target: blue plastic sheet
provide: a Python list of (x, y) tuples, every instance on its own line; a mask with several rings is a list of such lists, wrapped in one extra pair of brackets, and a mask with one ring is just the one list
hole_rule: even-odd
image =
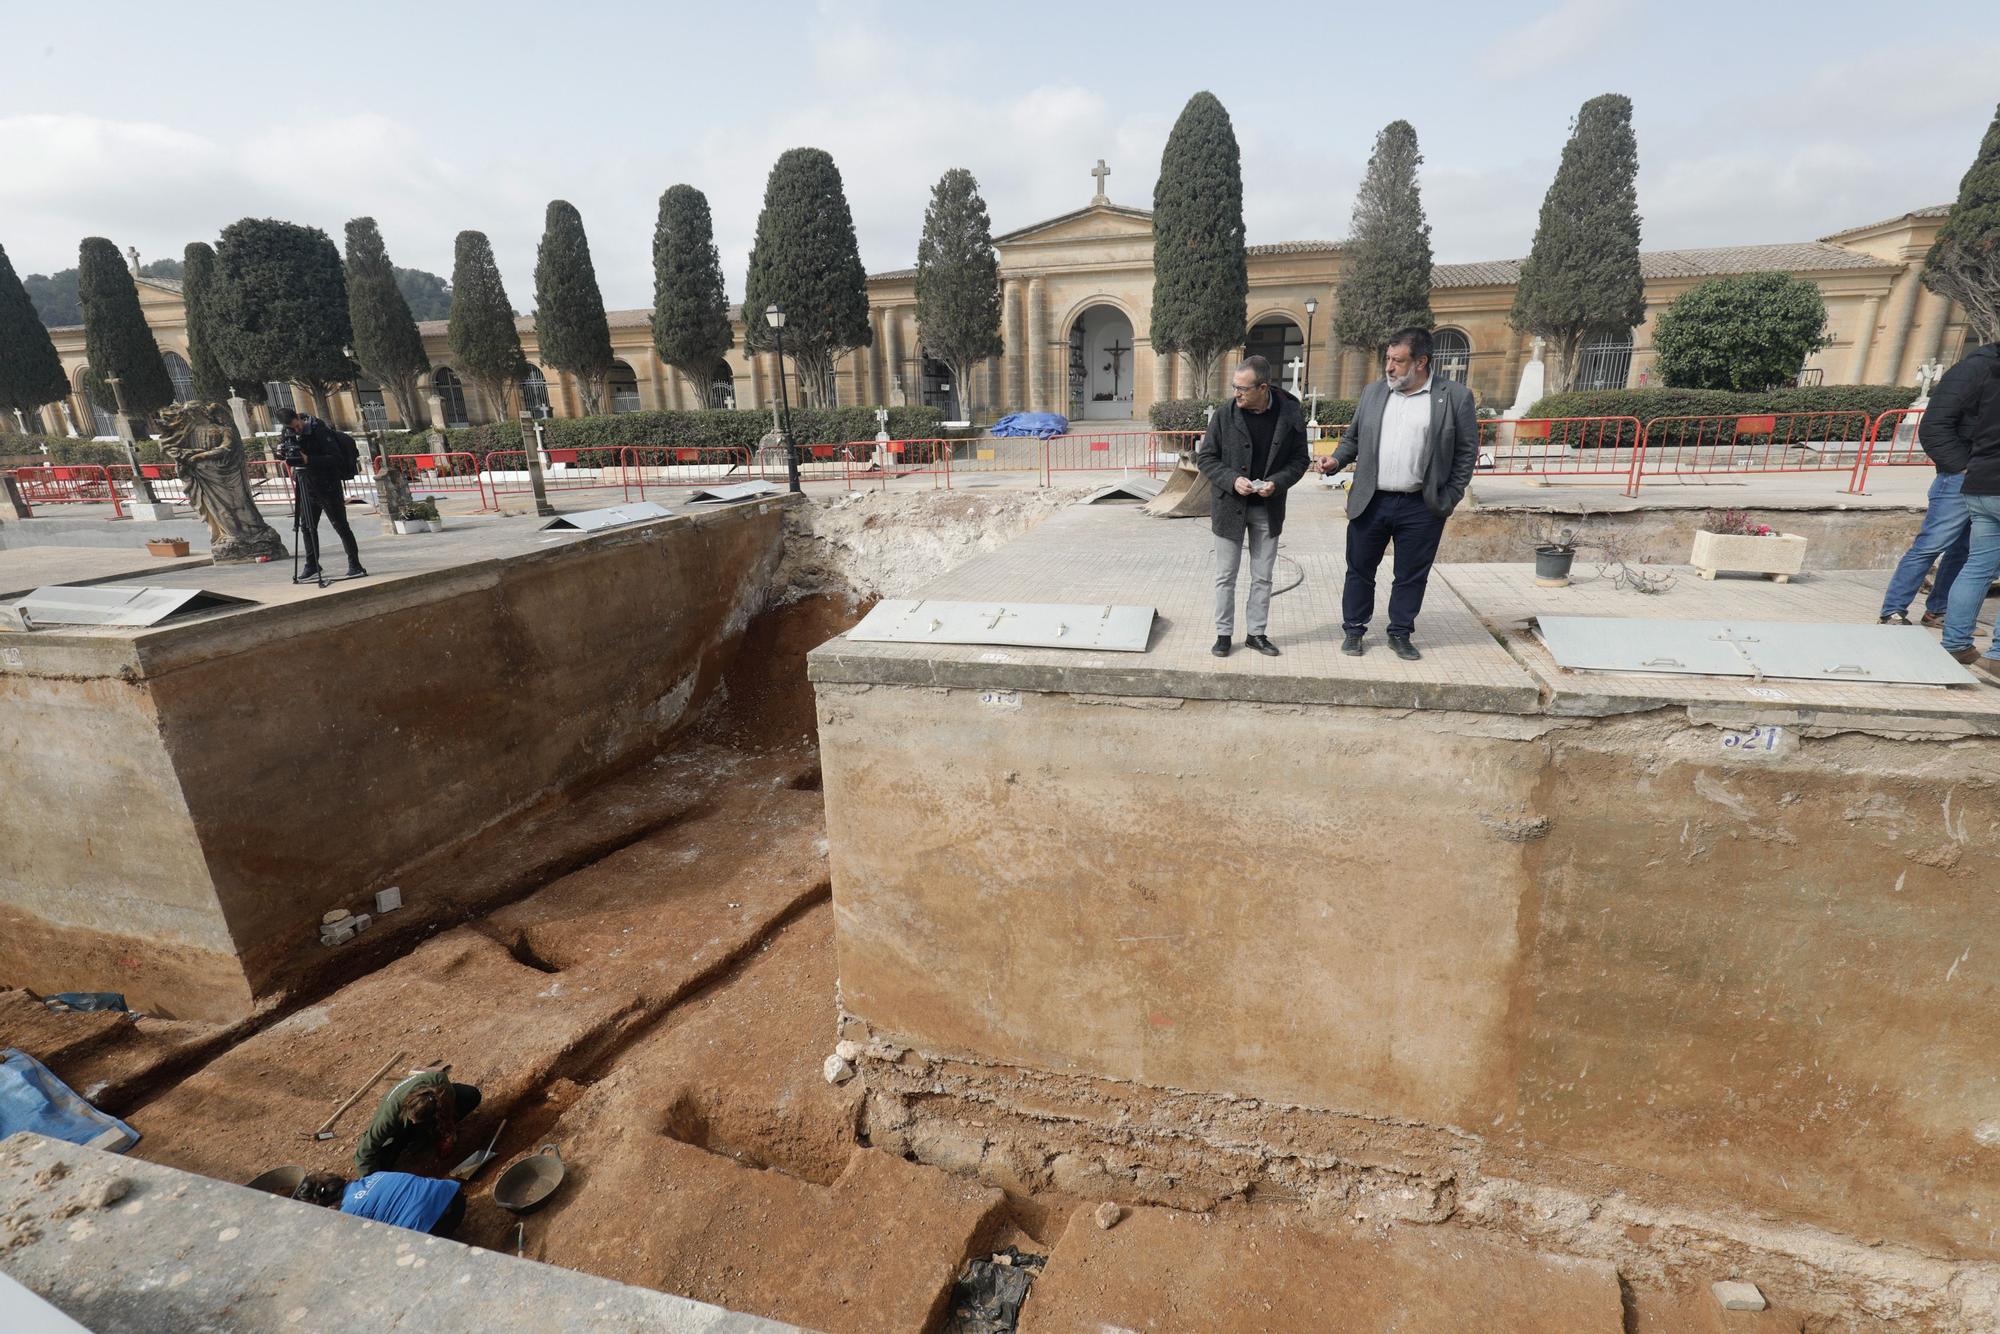
[(1055, 413), (1014, 413), (1000, 419), (991, 429), (990, 434), (997, 437), (1025, 437), (1048, 438), (1066, 433), (1070, 427), (1066, 416)]
[(70, 1089), (37, 1060), (17, 1049), (0, 1049), (0, 1141), (22, 1131), (32, 1131), (54, 1139), (122, 1152), (138, 1142), (139, 1134), (128, 1125), (97, 1110)]

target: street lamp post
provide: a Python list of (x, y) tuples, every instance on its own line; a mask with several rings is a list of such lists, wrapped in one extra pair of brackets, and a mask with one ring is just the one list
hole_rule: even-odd
[(1312, 382), (1310, 370), (1310, 361), (1313, 344), (1313, 326), (1318, 303), (1316, 299), (1308, 298), (1304, 304), (1308, 319), (1304, 351), (1303, 381), (1306, 391), (1311, 392)]
[(134, 502), (151, 506), (158, 503), (148, 480), (143, 474), (136, 455), (133, 429), (122, 392), (121, 376), (108, 375), (101, 378), (113, 393), (117, 417), (118, 434), (128, 459), (133, 485)]
[(783, 308), (774, 301), (766, 308), (765, 315), (776, 336), (780, 399), (783, 418), (781, 430), (786, 450), (789, 490), (793, 493), (802, 492), (798, 451), (791, 427), (782, 338), (785, 316)]

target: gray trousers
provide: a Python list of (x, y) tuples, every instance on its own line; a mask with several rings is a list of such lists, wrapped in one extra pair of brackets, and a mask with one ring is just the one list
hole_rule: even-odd
[[(1249, 505), (1247, 509), (1247, 541), (1250, 553), (1250, 585), (1246, 602), (1247, 635), (1266, 635), (1278, 540), (1272, 535), (1268, 510), (1260, 505)], [(1216, 535), (1214, 539), (1215, 626), (1218, 637), (1233, 634), (1236, 583), (1244, 541)]]

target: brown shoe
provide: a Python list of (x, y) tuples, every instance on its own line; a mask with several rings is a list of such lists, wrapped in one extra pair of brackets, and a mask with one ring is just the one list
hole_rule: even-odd
[(1942, 628), (1946, 618), (1944, 613), (1924, 612), (1921, 617), (1920, 624), (1927, 628)]
[(1973, 647), (1968, 647), (1957, 650), (1947, 650), (1956, 662), (1966, 665), (1971, 665), (1981, 657), (1980, 651)]

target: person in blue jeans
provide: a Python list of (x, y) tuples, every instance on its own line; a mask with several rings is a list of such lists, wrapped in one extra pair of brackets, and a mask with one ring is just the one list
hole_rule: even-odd
[(304, 1177), (292, 1198), (325, 1207), (337, 1207), (342, 1213), (447, 1238), (463, 1219), (465, 1208), (463, 1189), (457, 1182), (383, 1170), (350, 1182), (336, 1173), (313, 1173)]
[(1944, 647), (1960, 662), (1975, 666), (2000, 685), (2000, 647), (1990, 643), (1984, 657), (1972, 646), (1978, 614), (2000, 566), (2000, 343), (1989, 343), (1976, 348), (1949, 370), (1939, 384), (1920, 430), (1921, 444), (1942, 469), (1956, 465), (1963, 468), (1961, 494), (1968, 516), (1967, 555), (1950, 588), (1942, 638)]
[(1944, 623), (1949, 592), (1967, 557), (1970, 521), (1967, 505), (1962, 495), (1964, 470), (1947, 471), (1941, 463), (1929, 489), (1925, 516), (1913, 543), (1895, 568), (1885, 592), (1878, 623), (1909, 625), (1908, 609), (1934, 565), (1936, 570), (1921, 618), (1923, 626), (1938, 627)]

